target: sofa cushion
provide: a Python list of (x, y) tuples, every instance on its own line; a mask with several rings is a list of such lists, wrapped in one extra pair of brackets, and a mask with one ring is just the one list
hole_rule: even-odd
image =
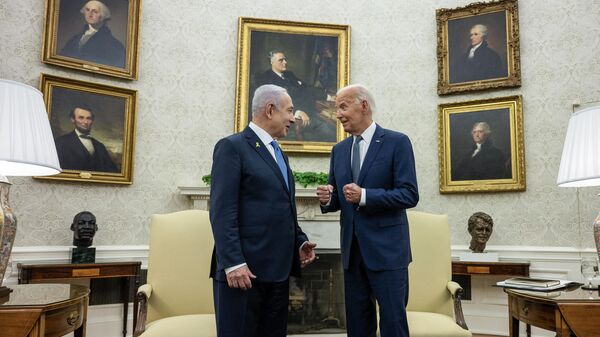
[(205, 337), (217, 337), (216, 333), (215, 316), (211, 314), (199, 314), (195, 315), (184, 315), (165, 318), (154, 321), (147, 325), (145, 332), (139, 337), (196, 337), (200, 336)]
[(458, 325), (455, 322), (451, 317), (441, 314), (426, 312), (420, 312), (408, 311), (407, 316), (409, 325), (410, 335), (412, 337), (471, 337), (472, 335), (468, 330), (464, 330)]

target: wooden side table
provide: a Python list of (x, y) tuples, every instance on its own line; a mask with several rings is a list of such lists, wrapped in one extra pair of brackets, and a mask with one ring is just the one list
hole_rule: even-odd
[(529, 270), (530, 262), (474, 262), (452, 261), (452, 275), (494, 275), (517, 276), (522, 276), (529, 277)]
[(63, 336), (73, 331), (76, 337), (86, 337), (86, 326), (89, 289), (81, 285), (58, 284), (28, 284), (9, 286), (13, 291), (9, 296), (8, 302), (0, 303), (0, 333), (2, 337), (30, 337)]
[(540, 292), (512, 289), (504, 289), (508, 296), (510, 337), (519, 336), (519, 322), (526, 323), (527, 336), (531, 336), (531, 325), (544, 329), (556, 332), (556, 337), (568, 337), (572, 335), (581, 336), (600, 336), (600, 321), (596, 318), (600, 316), (600, 297), (598, 291), (589, 291), (580, 289), (578, 285), (561, 291)]
[[(129, 290), (133, 289), (134, 294), (139, 286), (139, 279), (141, 267), (141, 262), (137, 261), (130, 262), (106, 263), (80, 264), (38, 264), (34, 265), (18, 264), (19, 271), (18, 284), (23, 284), (45, 282), (54, 280), (81, 279), (121, 278), (121, 298), (123, 305), (124, 316), (123, 317), (123, 337), (127, 337), (127, 325), (129, 298)], [(137, 302), (133, 300), (134, 304), (133, 327), (135, 327), (136, 323)]]

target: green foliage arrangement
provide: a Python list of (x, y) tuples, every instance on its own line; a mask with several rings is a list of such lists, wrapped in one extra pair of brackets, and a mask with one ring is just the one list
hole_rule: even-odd
[[(309, 186), (325, 185), (328, 181), (328, 174), (323, 172), (315, 173), (317, 172), (293, 172), (294, 179), (296, 183), (305, 188)], [(202, 177), (202, 181), (208, 186), (210, 186), (211, 180), (211, 174)]]
[(308, 171), (310, 172), (293, 172), (294, 179), (296, 183), (305, 188), (308, 186), (312, 186), (323, 185), (327, 184), (328, 180), (328, 174), (323, 172), (318, 173)]

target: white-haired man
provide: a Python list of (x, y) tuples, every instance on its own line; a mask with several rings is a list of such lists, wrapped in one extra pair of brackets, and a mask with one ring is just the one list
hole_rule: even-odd
[(488, 30), (487, 26), (480, 24), (476, 24), (470, 30), (470, 45), (467, 51), (454, 61), (451, 60), (450, 79), (450, 83), (456, 83), (499, 78), (508, 76), (508, 70), (503, 64), (500, 57), (497, 52), (489, 48), (487, 40), (488, 36)]
[(111, 18), (110, 10), (105, 4), (99, 1), (93, 0), (87, 2), (80, 10), (86, 22), (85, 26), (81, 32), (73, 36), (65, 45), (59, 53), (60, 55), (98, 63), (105, 65), (121, 68), (125, 68), (125, 49), (122, 43), (113, 36), (110, 30), (106, 25), (107, 20)]
[(252, 121), (242, 132), (223, 138), (215, 145), (211, 175), (211, 198), (210, 217), (215, 243), (211, 270), (218, 337), (285, 337), (287, 330), (287, 310), (289, 302), (289, 276), (300, 276), (300, 269), (315, 259), (314, 244), (310, 242), (298, 225), (295, 198), (294, 180), (287, 158), (280, 149), (278, 141), (287, 135), (290, 127), (295, 121), (293, 101), (285, 89), (274, 85), (263, 85), (255, 91), (252, 108)]
[(409, 337), (406, 308), (408, 301), (408, 266), (412, 259), (411, 253), (406, 209), (416, 206), (419, 200), (414, 157), (411, 142), (405, 134), (382, 128), (373, 121), (372, 116), (376, 109), (375, 102), (370, 92), (363, 85), (350, 85), (339, 90), (336, 99), (336, 115), (346, 132), (352, 135), (332, 148), (328, 185), (317, 187), (317, 193), (323, 213), (341, 210), (341, 251), (344, 273), (346, 316), (348, 337), (375, 337), (377, 328), (376, 301), (379, 308), (381, 337)]
[(472, 146), (452, 170), (452, 180), (477, 180), (496, 179), (511, 178), (512, 174), (510, 172), (509, 165), (503, 152), (494, 145), (490, 136), (492, 132), (488, 122), (476, 122), (472, 128), (471, 134), (473, 142)]

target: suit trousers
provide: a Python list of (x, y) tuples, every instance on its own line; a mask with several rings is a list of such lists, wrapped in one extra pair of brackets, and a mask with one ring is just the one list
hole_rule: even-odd
[(289, 293), (289, 280), (271, 283), (253, 282), (251, 289), (243, 290), (236, 288), (230, 288), (226, 282), (213, 280), (213, 290), (217, 330), (217, 337), (285, 337), (287, 333), (287, 325)]
[(344, 271), (345, 299), (347, 329), (348, 337), (375, 337), (377, 328), (376, 302), (379, 306), (380, 320), (379, 324), (381, 337), (409, 337), (409, 332), (406, 314), (406, 306), (408, 302), (408, 267), (392, 270), (377, 271), (369, 270), (364, 264), (356, 236), (354, 237), (351, 247), (349, 268)]

